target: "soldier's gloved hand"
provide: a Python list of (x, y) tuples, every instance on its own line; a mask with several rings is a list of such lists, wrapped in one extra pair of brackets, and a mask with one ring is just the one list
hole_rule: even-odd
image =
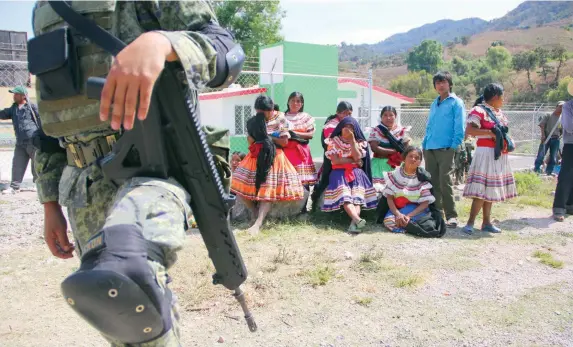
[[(148, 32), (143, 34), (123, 49), (115, 58), (102, 91), (100, 106), (100, 117), (101, 121), (108, 121), (109, 111), (113, 105), (111, 124), (112, 129), (119, 130), (123, 120), (123, 125), (126, 130), (132, 129), (136, 112), (139, 120), (143, 120), (146, 118), (150, 103), (153, 87), (163, 68), (166, 61), (174, 61), (178, 59), (169, 40), (164, 35), (154, 32)], [(135, 109), (139, 98), (139, 107)]]
[(57, 257), (63, 259), (68, 259), (73, 257), (73, 252), (75, 248), (73, 244), (69, 242), (67, 235), (67, 223), (62, 211), (61, 207), (57, 202), (44, 203), (44, 239), (52, 254)]

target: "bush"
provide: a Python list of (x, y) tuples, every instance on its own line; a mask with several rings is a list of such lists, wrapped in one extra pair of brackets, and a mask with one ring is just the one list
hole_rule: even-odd
[(520, 196), (525, 195), (533, 195), (540, 192), (542, 185), (542, 180), (539, 175), (533, 172), (515, 172), (514, 175), (515, 180), (518, 193)]

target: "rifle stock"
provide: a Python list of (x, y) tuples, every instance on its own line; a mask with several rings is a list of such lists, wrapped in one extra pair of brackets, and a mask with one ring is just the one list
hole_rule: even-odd
[[(178, 77), (181, 71), (168, 63), (155, 84), (148, 115), (144, 121), (135, 120), (133, 129), (123, 133), (114, 145), (112, 151), (99, 162), (105, 176), (117, 184), (131, 177), (144, 176), (163, 178), (174, 177), (191, 195), (191, 207), (210, 258), (217, 272), (213, 276), (213, 284), (221, 284), (228, 289), (236, 291), (234, 295), (243, 309), (249, 329), (253, 332), (257, 330), (256, 324), (246, 305), (243, 292), (239, 286), (247, 279), (247, 271), (229, 223), (229, 211), (234, 203), (234, 196), (225, 193), (204, 133), (201, 129), (197, 93), (191, 91), (186, 83)], [(92, 77), (87, 80), (87, 96), (91, 99), (100, 99), (105, 79)], [(133, 157), (139, 158), (138, 162), (125, 164)]]

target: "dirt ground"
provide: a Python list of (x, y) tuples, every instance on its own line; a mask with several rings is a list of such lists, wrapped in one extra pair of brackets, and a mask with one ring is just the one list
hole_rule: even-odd
[[(547, 346), (573, 346), (573, 234), (571, 218), (562, 223), (552, 222), (548, 209), (509, 204), (495, 209), (504, 233), (495, 235), (480, 233), (468, 237), (457, 230), (449, 231), (443, 239), (419, 239), (407, 235), (384, 232), (380, 227), (370, 224), (366, 233), (354, 237), (343, 233), (347, 221), (341, 216), (320, 216), (317, 220), (270, 224), (260, 236), (252, 237), (239, 230), (237, 239), (249, 271), (249, 278), (243, 287), (259, 328), (256, 333), (249, 332), (238, 304), (225, 288), (211, 285), (210, 279), (213, 269), (198, 233), (188, 235), (187, 245), (172, 273), (174, 280), (172, 288), (179, 298), (182, 322), (182, 341), (184, 346)], [(42, 238), (42, 211), (34, 192), (0, 197), (0, 346), (106, 346), (105, 341), (70, 309), (63, 299), (59, 289), (60, 282), (79, 266), (77, 257), (66, 261), (51, 256)], [(468, 205), (461, 201), (459, 208), (467, 212)]]

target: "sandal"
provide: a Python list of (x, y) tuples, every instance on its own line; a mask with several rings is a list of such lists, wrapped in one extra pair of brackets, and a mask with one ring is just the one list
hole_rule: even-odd
[(553, 217), (554, 220), (558, 222), (563, 222), (565, 218), (566, 217), (562, 215), (558, 215), (554, 214)]
[(360, 220), (356, 225), (356, 226), (358, 229), (362, 229), (364, 228), (366, 224), (366, 220), (362, 219), (360, 219)]
[(485, 232), (496, 233), (501, 233), (501, 229), (491, 224), (487, 224), (489, 225), (482, 226), (482, 227), (481, 231)]
[(471, 224), (468, 224), (462, 228), (462, 232), (463, 232), (469, 235), (473, 234), (474, 228), (475, 227)]

